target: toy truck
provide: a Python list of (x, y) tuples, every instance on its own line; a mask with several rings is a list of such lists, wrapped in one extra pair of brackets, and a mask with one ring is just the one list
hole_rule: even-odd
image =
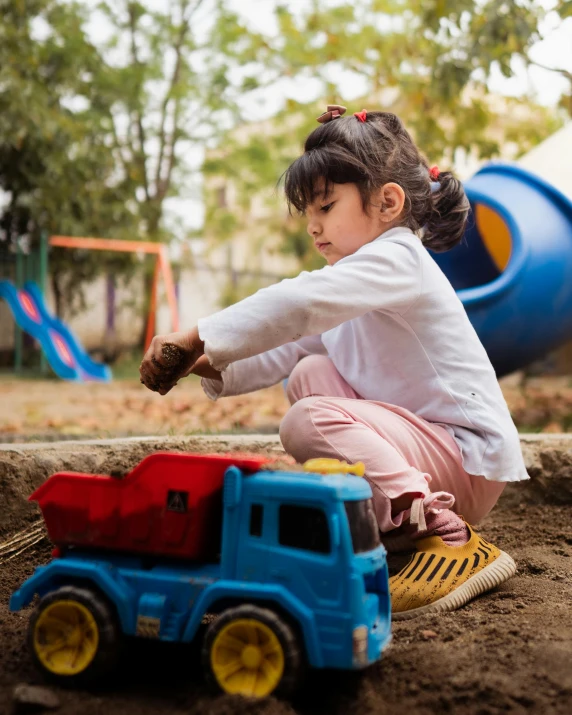
[(156, 453), (146, 458), (124, 478), (74, 473), (55, 473), (29, 497), (40, 505), (54, 549), (52, 561), (42, 566), (11, 596), (10, 610), (19, 611), (39, 595), (38, 604), (29, 621), (29, 646), (34, 662), (46, 676), (62, 684), (88, 684), (115, 667), (123, 635), (182, 642), (199, 641), (206, 681), (220, 691), (258, 697), (273, 693), (288, 695), (297, 685), (307, 664), (315, 668), (360, 669), (378, 660), (390, 639), (390, 603), (385, 548), (381, 545), (368, 482), (354, 475), (274, 471), (257, 456)]

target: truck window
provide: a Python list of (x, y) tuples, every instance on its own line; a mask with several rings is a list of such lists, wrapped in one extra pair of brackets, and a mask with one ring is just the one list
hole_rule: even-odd
[(371, 499), (356, 501), (349, 501), (345, 502), (345, 506), (351, 533), (354, 553), (359, 553), (372, 550), (380, 545), (379, 529), (373, 508), (373, 504)]
[(263, 513), (263, 506), (259, 504), (252, 504), (250, 514), (250, 523), (249, 532), (251, 536), (261, 537), (262, 533)]
[(330, 535), (326, 513), (320, 508), (291, 505), (281, 505), (279, 509), (279, 545), (322, 553), (330, 553), (331, 549), (330, 540)]

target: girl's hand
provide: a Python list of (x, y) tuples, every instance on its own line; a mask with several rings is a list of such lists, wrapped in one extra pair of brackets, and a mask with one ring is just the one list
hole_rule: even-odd
[(221, 372), (213, 368), (209, 362), (206, 355), (202, 355), (193, 366), (191, 373), (198, 376), (211, 379), (222, 381)]
[(140, 372), (141, 382), (149, 389), (163, 395), (167, 394), (177, 383), (180, 378), (188, 376), (199, 358), (204, 354), (204, 343), (199, 339), (197, 327), (187, 332), (177, 332), (154, 337), (146, 353), (140, 366)]

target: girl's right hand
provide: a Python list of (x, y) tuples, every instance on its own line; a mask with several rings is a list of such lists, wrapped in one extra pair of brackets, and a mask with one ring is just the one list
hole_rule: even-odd
[(222, 377), (220, 372), (212, 367), (207, 359), (206, 355), (202, 355), (195, 363), (192, 368), (191, 373), (205, 378), (222, 381)]
[(140, 366), (140, 374), (141, 382), (149, 389), (162, 395), (166, 395), (178, 382), (182, 378), (188, 376), (196, 363), (204, 354), (204, 343), (200, 339), (197, 328), (187, 331), (181, 331), (163, 335), (157, 335), (152, 339), (151, 343), (144, 356)]

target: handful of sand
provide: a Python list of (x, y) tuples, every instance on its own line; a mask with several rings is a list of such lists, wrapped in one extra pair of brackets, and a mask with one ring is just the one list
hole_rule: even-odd
[[(160, 368), (163, 374), (163, 379), (171, 379), (173, 373), (174, 373), (183, 366), (186, 356), (184, 351), (176, 345), (169, 343), (165, 343), (162, 347), (162, 356), (165, 364), (161, 364), (154, 357), (152, 359), (155, 366)], [(160, 388), (162, 380), (158, 378), (156, 382), (150, 386), (151, 389), (156, 391)]]
[(166, 364), (168, 370), (173, 370), (183, 362), (185, 354), (178, 346), (170, 343), (165, 343), (162, 347), (162, 357)]

